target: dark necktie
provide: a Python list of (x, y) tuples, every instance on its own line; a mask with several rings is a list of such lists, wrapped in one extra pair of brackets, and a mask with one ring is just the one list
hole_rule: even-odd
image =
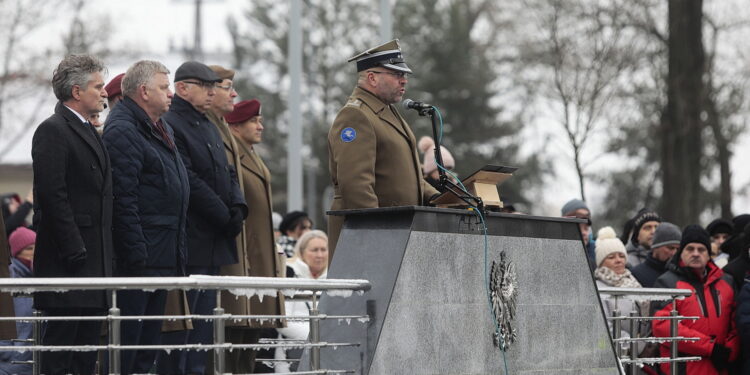
[(161, 119), (156, 122), (155, 122), (154, 126), (161, 136), (163, 140), (168, 146), (170, 150), (174, 150), (174, 144), (173, 142), (168, 135), (168, 134), (163, 123)]

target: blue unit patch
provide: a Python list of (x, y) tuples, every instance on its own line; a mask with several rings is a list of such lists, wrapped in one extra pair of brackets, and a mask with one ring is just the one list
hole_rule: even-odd
[(342, 141), (347, 143), (351, 142), (356, 139), (356, 130), (350, 127), (348, 127), (343, 129), (341, 133), (341, 137)]

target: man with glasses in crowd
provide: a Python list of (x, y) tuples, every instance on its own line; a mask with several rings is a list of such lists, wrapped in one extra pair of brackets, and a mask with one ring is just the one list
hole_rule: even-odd
[[(235, 239), (241, 231), (248, 209), (240, 189), (234, 169), (228, 163), (221, 137), (215, 125), (211, 123), (204, 113), (211, 108), (215, 96), (216, 84), (223, 81), (209, 67), (199, 62), (191, 61), (181, 65), (175, 72), (175, 93), (170, 109), (162, 118), (174, 129), (176, 144), (187, 171), (190, 188), (187, 227), (188, 260), (186, 270), (187, 274), (218, 275), (220, 267), (238, 262)], [(200, 374), (205, 372), (207, 355), (206, 351), (190, 351), (170, 355), (173, 368), (166, 370), (160, 363), (160, 369), (171, 374)], [(192, 290), (187, 293), (190, 312), (201, 315), (210, 314), (215, 306), (216, 290)], [(203, 320), (194, 320), (192, 330), (187, 333), (187, 344), (210, 344), (212, 340), (212, 324)], [(185, 361), (176, 362), (181, 355)]]
[[(425, 205), (439, 192), (424, 180), (417, 150), (417, 141), (409, 126), (393, 105), (402, 100), (411, 70), (405, 63), (397, 39), (373, 48), (348, 59), (356, 62), (358, 77), (357, 85), (345, 105), (339, 112), (328, 134), (329, 165), (335, 196), (330, 210), (418, 205)], [(329, 216), (329, 259), (333, 256), (343, 222), (343, 216)]]

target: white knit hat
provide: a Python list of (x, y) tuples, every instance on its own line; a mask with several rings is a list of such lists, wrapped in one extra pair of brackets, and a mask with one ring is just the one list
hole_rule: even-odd
[(599, 230), (596, 242), (596, 247), (595, 251), (596, 255), (596, 263), (598, 268), (605, 259), (608, 256), (612, 253), (619, 252), (627, 257), (627, 253), (624, 245), (618, 238), (615, 231), (612, 227), (607, 226)]

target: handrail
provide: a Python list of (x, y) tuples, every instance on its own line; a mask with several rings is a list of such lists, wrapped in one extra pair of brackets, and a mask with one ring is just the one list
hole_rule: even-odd
[(648, 297), (653, 296), (653, 299), (660, 299), (658, 297), (686, 297), (692, 295), (693, 291), (688, 289), (655, 288), (629, 288), (607, 287), (598, 287), (598, 293), (615, 296), (633, 296)]
[(288, 278), (246, 277), (228, 276), (192, 275), (187, 277), (127, 277), (65, 278), (0, 278), (0, 291), (19, 293), (27, 293), (47, 291), (62, 292), (72, 289), (79, 290), (123, 290), (132, 289), (153, 290), (162, 289), (166, 290), (179, 289), (187, 290), (194, 289), (226, 289), (236, 295), (246, 295), (242, 289), (259, 294), (267, 294), (274, 295), (278, 289), (285, 294), (295, 295), (301, 289), (320, 291), (352, 291), (369, 291), (371, 286), (368, 280), (331, 279), (319, 280)]
[[(0, 292), (8, 292), (16, 294), (30, 294), (40, 292), (65, 292), (75, 290), (98, 290), (107, 291), (111, 304), (106, 316), (89, 316), (41, 317), (37, 311), (33, 317), (0, 317), (0, 321), (14, 320), (34, 322), (34, 342), (40, 343), (40, 322), (54, 320), (74, 320), (107, 321), (109, 325), (109, 341), (108, 345), (58, 346), (32, 345), (26, 346), (0, 347), (0, 350), (31, 351), (34, 357), (32, 373), (39, 374), (38, 352), (45, 351), (77, 350), (82, 351), (109, 350), (110, 373), (118, 374), (120, 367), (120, 352), (124, 350), (156, 349), (165, 350), (214, 350), (214, 372), (224, 373), (224, 351), (235, 349), (294, 348), (305, 348), (310, 350), (310, 374), (354, 373), (348, 370), (320, 370), (320, 349), (347, 346), (359, 346), (359, 343), (321, 342), (319, 335), (319, 322), (324, 319), (355, 320), (365, 323), (370, 319), (367, 315), (321, 315), (317, 309), (318, 298), (324, 293), (331, 297), (350, 297), (354, 292), (363, 293), (371, 289), (370, 281), (357, 279), (331, 279), (319, 280), (287, 278), (224, 276), (193, 275), (188, 277), (102, 277), (80, 278), (0, 278)], [(180, 315), (121, 316), (117, 303), (118, 291), (130, 289), (147, 291), (162, 290), (225, 290), (236, 296), (274, 297), (280, 293), (292, 299), (296, 297), (310, 301), (309, 316), (277, 315), (233, 315), (225, 313), (221, 305), (221, 293), (216, 294), (216, 307), (211, 315), (188, 314)], [(173, 320), (196, 319), (212, 320), (214, 325), (214, 344), (153, 345), (120, 345), (120, 322), (129, 319), (152, 320)], [(246, 320), (297, 320), (308, 321), (310, 325), (310, 339), (303, 343), (278, 341), (273, 343), (253, 344), (238, 344), (226, 343), (224, 339), (224, 327), (227, 320)]]

